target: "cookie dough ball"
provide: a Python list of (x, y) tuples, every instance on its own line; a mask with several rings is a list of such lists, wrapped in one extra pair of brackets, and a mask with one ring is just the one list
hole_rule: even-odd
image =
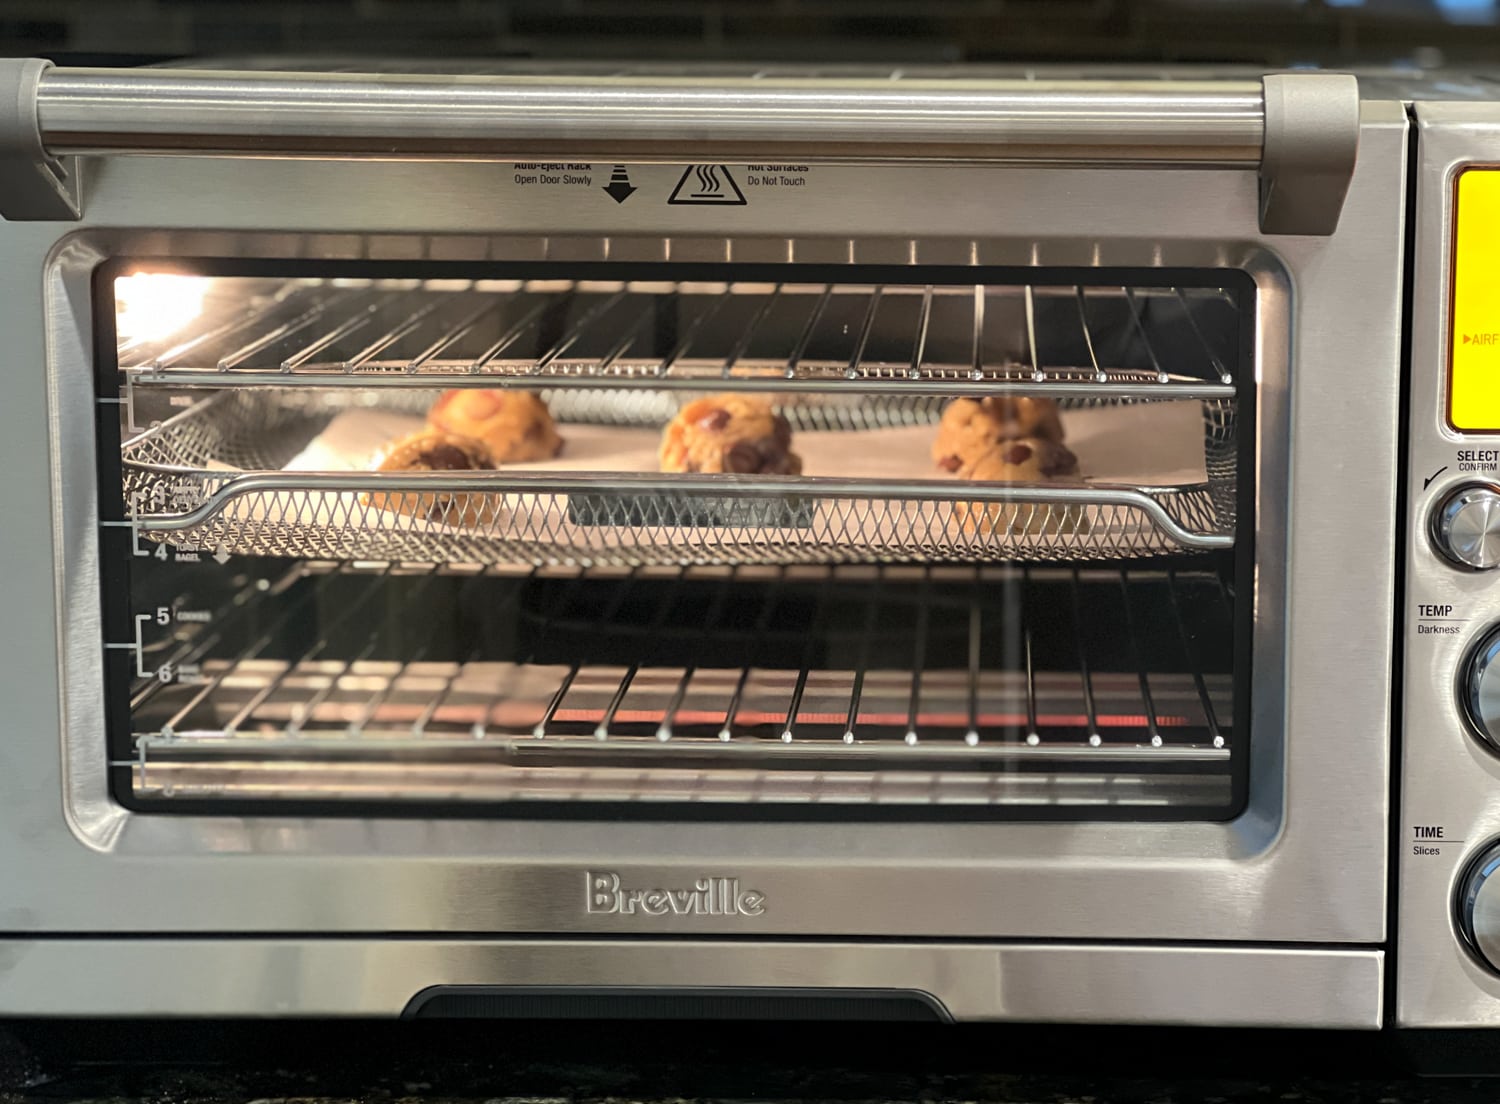
[(791, 450), (791, 427), (765, 400), (751, 395), (727, 394), (695, 400), (685, 405), (665, 428), (659, 454), (661, 471), (781, 475), (794, 475), (802, 473), (801, 457)]
[[(482, 441), (459, 435), (424, 429), (391, 443), (378, 460), (376, 470), (382, 472), (465, 472), (495, 470), (496, 465), (488, 448)], [(433, 522), (469, 526), (478, 525), (482, 519), (484, 505), (489, 496), (471, 493), (436, 491), (432, 492), (381, 492), (364, 495), (362, 501), (367, 505), (417, 516)]]
[(985, 452), (960, 473), (964, 478), (976, 481), (1037, 482), (1077, 475), (1079, 470), (1076, 455), (1059, 443), (1041, 437), (1005, 441)]
[(932, 448), (933, 461), (944, 471), (957, 474), (970, 467), (1001, 442), (1035, 438), (1060, 444), (1064, 434), (1056, 403), (1052, 399), (1027, 397), (994, 396), (981, 399), (962, 398), (949, 403), (943, 412)]
[(429, 411), (428, 424), (436, 430), (479, 440), (487, 446), (493, 462), (501, 464), (548, 459), (558, 455), (563, 445), (546, 404), (534, 393), (522, 390), (457, 389), (444, 392)]
[[(1089, 529), (1084, 507), (1050, 502), (957, 502), (953, 511), (967, 532), (988, 535), (1082, 534)], [(977, 482), (1040, 483), (1079, 475), (1075, 454), (1060, 444), (1039, 437), (1002, 443), (980, 457), (961, 474), (964, 478)]]

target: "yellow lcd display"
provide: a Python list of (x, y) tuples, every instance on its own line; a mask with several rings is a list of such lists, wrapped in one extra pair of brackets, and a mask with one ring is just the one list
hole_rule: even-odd
[(1500, 430), (1500, 169), (1476, 168), (1463, 171), (1458, 178), (1455, 209), (1450, 346), (1449, 422), (1456, 430)]

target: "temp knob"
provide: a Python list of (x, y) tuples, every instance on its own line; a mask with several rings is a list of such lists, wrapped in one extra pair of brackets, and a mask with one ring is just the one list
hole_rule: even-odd
[(1500, 973), (1500, 876), (1500, 846), (1499, 842), (1491, 844), (1470, 862), (1459, 885), (1456, 912), (1461, 935), (1473, 953), (1493, 970)]
[(1500, 488), (1482, 484), (1471, 484), (1458, 489), (1445, 498), (1434, 513), (1432, 524), (1432, 539), (1439, 551), (1455, 564), (1474, 570), (1489, 570), (1500, 566)]
[(1495, 627), (1485, 634), (1471, 650), (1463, 663), (1459, 691), (1461, 705), (1473, 730), (1495, 750), (1500, 750), (1500, 627)]

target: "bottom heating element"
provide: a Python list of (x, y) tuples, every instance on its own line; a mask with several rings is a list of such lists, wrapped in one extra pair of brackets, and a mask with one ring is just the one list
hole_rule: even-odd
[(1195, 568), (764, 568), (471, 574), (380, 567), (365, 571), (245, 560), (258, 574), (217, 574), (218, 604), (211, 608), (192, 592), (174, 595), (160, 636), (143, 640), (131, 688), (131, 738), (115, 755), (135, 799), (169, 806), (183, 800), (449, 803), (471, 816), (477, 804), (511, 801), (952, 805), (1051, 810), (1152, 809), (1207, 815), (1231, 806), (1236, 759), (1233, 586), (1216, 572)]

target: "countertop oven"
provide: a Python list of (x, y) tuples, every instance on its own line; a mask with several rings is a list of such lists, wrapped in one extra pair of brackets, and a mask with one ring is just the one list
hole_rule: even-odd
[[(696, 1014), (1379, 1026), (1384, 1009), (1403, 251), (1409, 125), (1401, 100), (1361, 95), (1348, 75), (1017, 77), (980, 72), (343, 74), (65, 69), (13, 62), (1, 282), (9, 367), (0, 488), (7, 585), (0, 825), (6, 1014)], [(447, 391), (540, 398), (564, 441), (562, 453), (469, 470), (371, 470), (371, 445), (417, 430)], [(933, 461), (945, 409), (968, 398), (1056, 411), (1077, 471), (965, 479)], [(657, 440), (690, 402), (779, 419), (801, 470), (658, 471)]]

